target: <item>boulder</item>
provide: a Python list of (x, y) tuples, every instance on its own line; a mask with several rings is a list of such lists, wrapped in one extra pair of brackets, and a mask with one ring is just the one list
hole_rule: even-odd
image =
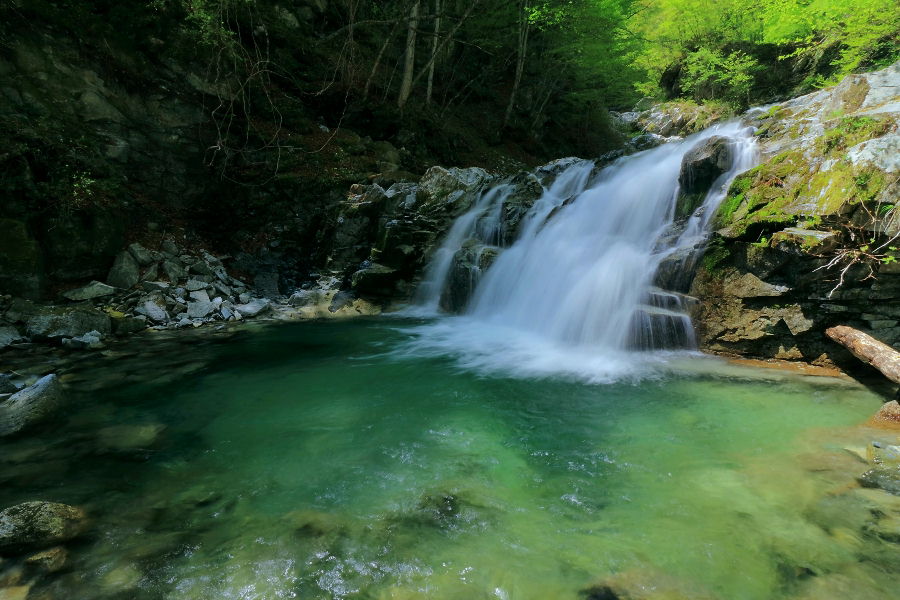
[(190, 292), (201, 290), (205, 290), (209, 284), (204, 281), (196, 279), (189, 279), (185, 285), (185, 289)]
[(0, 512), (0, 554), (17, 554), (30, 550), (50, 547), (75, 538), (83, 534), (87, 528), (87, 519), (83, 510), (65, 504), (42, 501), (30, 501), (10, 507)]
[(66, 338), (62, 340), (63, 346), (74, 349), (97, 349), (105, 347), (102, 341), (102, 334), (96, 331), (91, 331), (82, 335), (71, 338)]
[(733, 161), (733, 153), (728, 138), (721, 136), (713, 136), (703, 141), (686, 153), (683, 159), (679, 176), (680, 196), (676, 208), (676, 215), (682, 217), (691, 215), (700, 205), (716, 179), (729, 170)]
[(480, 190), (493, 179), (484, 169), (474, 167), (465, 169), (455, 168), (446, 169), (435, 165), (429, 169), (419, 182), (418, 194), (421, 204), (422, 211), (426, 213), (447, 211), (454, 215), (460, 214), (471, 206)]
[(170, 318), (166, 308), (165, 300), (160, 296), (149, 296), (143, 298), (135, 310), (135, 312), (148, 318), (157, 323), (166, 323)]
[(111, 333), (111, 326), (110, 317), (105, 313), (89, 307), (80, 306), (71, 308), (49, 307), (35, 308), (33, 313), (24, 316), (26, 334), (30, 337), (36, 338), (40, 340), (79, 336), (91, 331), (97, 331), (103, 334)]
[(117, 335), (122, 335), (139, 332), (147, 328), (147, 319), (145, 316), (141, 315), (134, 317), (125, 315), (114, 317), (112, 319), (113, 332)]
[(399, 275), (395, 269), (375, 263), (373, 263), (357, 271), (351, 276), (351, 284), (353, 289), (365, 295), (379, 295), (390, 296), (395, 289), (395, 285)]
[(57, 410), (62, 405), (63, 397), (61, 386), (56, 375), (51, 374), (40, 379), (34, 384), (16, 393), (0, 404), (0, 436), (16, 434), (44, 420)]
[(84, 301), (113, 295), (115, 292), (115, 288), (104, 283), (95, 280), (84, 286), (65, 292), (61, 295), (70, 301)]
[(68, 553), (64, 547), (60, 546), (56, 546), (29, 556), (25, 559), (25, 564), (30, 567), (44, 573), (54, 573), (64, 568), (68, 560)]
[(116, 257), (113, 265), (107, 277), (107, 283), (117, 288), (129, 289), (138, 283), (140, 279), (140, 267), (137, 261), (129, 251), (122, 251)]
[(133, 243), (128, 248), (128, 250), (132, 256), (138, 263), (141, 266), (147, 266), (155, 262), (155, 258), (154, 253), (149, 250), (138, 243)]
[(900, 424), (900, 403), (895, 400), (883, 404), (874, 417), (873, 420), (891, 424)]
[(877, 467), (868, 471), (859, 477), (858, 481), (861, 486), (865, 488), (875, 488), (883, 490), (894, 495), (900, 496), (900, 472), (897, 468), (883, 467)]
[(188, 302), (187, 307), (187, 316), (191, 319), (197, 319), (204, 318), (211, 314), (215, 309), (216, 307), (213, 302), (209, 301), (197, 300), (199, 301)]
[(179, 263), (174, 260), (166, 260), (162, 262), (161, 268), (164, 274), (168, 279), (169, 281), (173, 283), (185, 277), (186, 273), (183, 267)]
[(0, 350), (1, 350), (14, 343), (26, 340), (26, 338), (19, 332), (17, 328), (10, 326), (0, 326)]
[(251, 301), (237, 306), (234, 308), (242, 317), (254, 317), (266, 311), (270, 308), (270, 302), (266, 299), (255, 299)]
[(0, 394), (11, 394), (17, 392), (19, 389), (13, 382), (8, 374), (0, 374)]

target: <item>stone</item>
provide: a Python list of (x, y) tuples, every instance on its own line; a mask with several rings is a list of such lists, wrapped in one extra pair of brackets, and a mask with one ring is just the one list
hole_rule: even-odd
[(0, 394), (11, 394), (16, 393), (19, 389), (13, 382), (8, 374), (0, 374)]
[(102, 340), (102, 334), (96, 331), (91, 331), (80, 336), (63, 339), (62, 342), (63, 346), (73, 349), (99, 349), (104, 347)]
[(156, 444), (165, 426), (157, 423), (137, 425), (118, 425), (101, 429), (97, 434), (97, 446), (101, 451), (120, 452), (127, 452), (148, 449)]
[(246, 304), (250, 302), (251, 298), (250, 294), (245, 292), (239, 294), (238, 299), (241, 304)]
[(900, 425), (900, 403), (895, 400), (883, 404), (873, 418), (873, 420), (892, 424)]
[(169, 315), (166, 309), (165, 301), (160, 297), (152, 298), (146, 297), (140, 301), (139, 305), (134, 311), (144, 316), (157, 323), (164, 323), (169, 321)]
[(738, 277), (731, 278), (725, 283), (724, 290), (726, 294), (740, 298), (776, 297), (784, 294), (790, 290), (786, 286), (769, 284), (751, 273), (746, 273)]
[(138, 243), (132, 243), (128, 248), (128, 250), (140, 266), (147, 266), (154, 262), (155, 262), (155, 257), (152, 252)]
[(354, 289), (362, 294), (390, 296), (394, 291), (397, 275), (397, 270), (377, 263), (371, 263), (365, 268), (354, 272), (351, 277), (351, 284)]
[(59, 409), (65, 399), (57, 375), (51, 374), (43, 377), (32, 385), (14, 394), (0, 404), (0, 436), (12, 435), (27, 429), (45, 420)]
[(25, 560), (25, 564), (38, 570), (45, 573), (54, 573), (64, 568), (68, 560), (68, 553), (64, 547), (60, 546), (56, 546), (27, 557)]
[(213, 276), (214, 272), (212, 268), (204, 261), (197, 261), (189, 267), (189, 272), (207, 276)]
[(900, 472), (897, 468), (877, 467), (868, 471), (859, 477), (858, 480), (861, 486), (867, 488), (874, 488), (881, 489), (891, 494), (900, 496)]
[(106, 280), (108, 284), (118, 288), (129, 289), (138, 283), (140, 276), (140, 269), (138, 263), (128, 251), (122, 251), (117, 255), (113, 265), (109, 272)]
[(161, 267), (164, 274), (170, 282), (174, 283), (185, 277), (186, 273), (182, 266), (174, 260), (166, 260), (162, 262)]
[(103, 334), (111, 333), (111, 324), (109, 316), (105, 313), (88, 307), (35, 307), (30, 315), (22, 315), (25, 322), (25, 333), (30, 337), (40, 340), (79, 336), (90, 331), (95, 330)]
[(0, 326), (0, 351), (10, 345), (28, 339), (21, 335), (21, 334), (17, 328), (12, 326)]
[(166, 282), (160, 281), (144, 281), (141, 283), (141, 287), (144, 291), (153, 292), (167, 292), (170, 288), (170, 284)]
[(204, 290), (208, 287), (208, 283), (204, 281), (196, 279), (189, 279), (184, 286), (187, 291), (191, 292), (199, 290)]
[(196, 301), (209, 302), (210, 300), (209, 296), (206, 290), (199, 290), (193, 291), (189, 293), (190, 298)]
[(234, 316), (234, 312), (228, 306), (224, 306), (220, 309), (220, 313), (224, 321), (231, 320)]
[(180, 255), (181, 251), (172, 239), (167, 239), (162, 242), (161, 249), (163, 253), (173, 258), (174, 258)]
[(82, 535), (87, 529), (87, 517), (83, 510), (66, 504), (43, 501), (30, 501), (7, 508), (0, 512), (0, 553), (16, 553), (54, 546)]
[(84, 286), (65, 292), (61, 295), (70, 301), (84, 301), (113, 295), (115, 292), (115, 288), (104, 283), (95, 280)]
[(151, 281), (159, 279), (159, 263), (152, 263), (143, 273), (141, 276), (141, 281)]
[(191, 319), (198, 319), (206, 317), (215, 310), (215, 306), (212, 302), (199, 300), (201, 301), (188, 302), (187, 309), (187, 316)]
[(270, 302), (266, 299), (255, 299), (251, 301), (237, 306), (234, 309), (244, 317), (254, 317), (266, 311), (270, 308)]
[(9, 587), (0, 588), (0, 600), (27, 600), (29, 594), (31, 589), (31, 584), (19, 586), (18, 585)]
[(133, 316), (125, 316), (112, 318), (113, 333), (117, 335), (124, 335), (138, 332), (147, 328), (147, 319), (144, 315)]
[(877, 441), (873, 441), (866, 449), (866, 459), (871, 463), (880, 466), (900, 468), (900, 445), (889, 444)]

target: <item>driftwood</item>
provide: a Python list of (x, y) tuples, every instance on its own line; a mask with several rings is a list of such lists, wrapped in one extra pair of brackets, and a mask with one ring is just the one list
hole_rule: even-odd
[(854, 356), (877, 369), (889, 379), (896, 383), (900, 383), (900, 352), (865, 333), (847, 326), (835, 326), (826, 330), (826, 335), (833, 340), (847, 348)]

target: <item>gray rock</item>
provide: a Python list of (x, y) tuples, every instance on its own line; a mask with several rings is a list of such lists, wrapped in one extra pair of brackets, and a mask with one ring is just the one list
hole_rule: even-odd
[(716, 179), (729, 170), (732, 163), (734, 154), (728, 139), (722, 136), (712, 136), (699, 144), (686, 153), (683, 159), (679, 176), (680, 196), (676, 210), (678, 216), (688, 216), (698, 207)]
[(79, 336), (90, 331), (96, 330), (103, 334), (111, 333), (111, 323), (110, 318), (107, 314), (93, 308), (81, 307), (66, 308), (52, 307), (44, 307), (32, 314), (24, 316), (26, 333), (30, 337), (41, 339), (48, 339)]
[(201, 290), (198, 290), (190, 292), (189, 295), (194, 301), (209, 302), (210, 300), (209, 295), (205, 289)]
[(149, 292), (165, 292), (169, 290), (170, 284), (165, 282), (159, 281), (143, 281), (141, 284), (142, 289)]
[(239, 305), (234, 308), (243, 317), (254, 317), (266, 311), (270, 308), (270, 301), (266, 299), (255, 299), (251, 301)]
[(277, 296), (280, 294), (279, 285), (279, 276), (277, 272), (260, 272), (254, 278), (254, 286), (259, 294), (269, 297)]
[(84, 286), (65, 292), (61, 295), (69, 300), (76, 301), (83, 301), (113, 295), (115, 292), (115, 288), (104, 283), (95, 280)]
[(152, 252), (138, 243), (133, 243), (127, 248), (136, 261), (138, 262), (140, 266), (146, 266), (156, 261)]
[(139, 305), (134, 311), (140, 314), (146, 316), (152, 321), (159, 323), (164, 323), (169, 320), (169, 316), (166, 310), (164, 301), (160, 298), (146, 298), (141, 301)]
[(128, 316), (112, 319), (113, 331), (116, 335), (122, 335), (134, 333), (141, 331), (147, 328), (147, 317), (142, 315), (132, 317)]
[(14, 394), (4, 402), (0, 403), (0, 436), (12, 435), (27, 429), (33, 425), (39, 423), (48, 417), (60, 407), (63, 401), (61, 386), (56, 375), (51, 374), (40, 379), (34, 384)]
[(27, 557), (24, 563), (29, 567), (35, 569), (43, 573), (53, 573), (62, 570), (66, 565), (68, 561), (68, 552), (63, 546), (56, 546)]
[(234, 317), (234, 312), (227, 306), (221, 306), (220, 313), (223, 319), (227, 321)]
[(216, 291), (218, 291), (222, 295), (226, 297), (230, 297), (233, 293), (231, 287), (221, 281), (217, 281), (212, 284)]
[(189, 272), (207, 276), (213, 276), (214, 272), (212, 268), (204, 261), (199, 261), (189, 266)]
[(173, 258), (177, 257), (181, 251), (175, 243), (174, 241), (168, 239), (164, 240), (161, 246), (162, 251), (167, 255)]
[(0, 326), (0, 350), (1, 350), (14, 343), (25, 340), (26, 338), (20, 334), (17, 328), (10, 326)]
[(8, 374), (0, 374), (0, 394), (11, 394), (16, 393), (19, 389), (12, 381)]
[(96, 331), (92, 331), (76, 337), (63, 339), (63, 346), (75, 349), (97, 349), (105, 347), (102, 341), (102, 334)]
[(162, 271), (172, 284), (186, 276), (184, 268), (178, 263), (173, 260), (165, 260), (162, 264)]
[(140, 276), (140, 268), (138, 263), (128, 251), (123, 251), (118, 254), (110, 271), (107, 277), (107, 283), (115, 287), (129, 289), (139, 282)]
[(200, 290), (205, 290), (209, 285), (207, 282), (196, 279), (189, 279), (186, 283), (184, 287), (189, 292)]
[(239, 302), (243, 304), (246, 304), (250, 302), (251, 298), (250, 294), (245, 292), (246, 293), (240, 293), (238, 297)]
[(65, 504), (42, 501), (30, 501), (10, 507), (0, 512), (0, 552), (18, 553), (34, 549), (46, 548), (76, 538), (87, 530), (87, 518), (83, 510)]
[(187, 309), (187, 314), (190, 319), (198, 319), (206, 317), (215, 310), (215, 306), (213, 302), (200, 300), (193, 302), (188, 302)]
[(157, 280), (159, 277), (159, 263), (152, 263), (144, 272), (141, 276), (141, 281), (148, 281)]
[(866, 488), (878, 488), (895, 495), (900, 496), (900, 471), (896, 468), (882, 467), (878, 467), (868, 471), (858, 478), (860, 485)]

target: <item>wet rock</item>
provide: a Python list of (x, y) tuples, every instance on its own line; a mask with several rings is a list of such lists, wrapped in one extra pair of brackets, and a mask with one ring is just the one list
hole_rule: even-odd
[(492, 180), (492, 176), (482, 169), (473, 167), (464, 169), (456, 168), (446, 169), (442, 167), (436, 166), (429, 169), (419, 182), (418, 194), (421, 199), (421, 210), (425, 213), (446, 212), (455, 216), (468, 209), (474, 201), (478, 192), (488, 183)]
[(686, 153), (683, 159), (679, 176), (680, 195), (676, 208), (676, 216), (687, 216), (693, 213), (699, 206), (715, 181), (730, 168), (733, 160), (733, 153), (728, 138), (721, 136), (711, 136)]
[(31, 589), (31, 584), (1, 588), (0, 589), (0, 600), (27, 600), (29, 594)]
[(8, 374), (0, 374), (0, 394), (11, 394), (17, 392), (19, 389), (12, 381)]
[(868, 471), (858, 478), (860, 485), (866, 488), (877, 488), (892, 494), (900, 496), (900, 472), (897, 468), (877, 467)]
[(94, 280), (85, 286), (64, 292), (62, 296), (69, 300), (76, 301), (83, 301), (103, 297), (110, 296), (115, 293), (115, 288), (107, 284)]
[(124, 315), (122, 316), (112, 317), (112, 324), (113, 332), (117, 335), (124, 335), (138, 332), (147, 328), (147, 318), (142, 315), (132, 317)]
[(79, 336), (91, 331), (97, 331), (103, 334), (111, 333), (111, 323), (110, 318), (107, 314), (93, 308), (83, 307), (62, 308), (58, 307), (41, 307), (31, 314), (24, 317), (26, 334), (39, 340)]
[(210, 298), (206, 290), (199, 290), (193, 291), (189, 293), (189, 297), (195, 301), (204, 302), (210, 302)]
[(678, 580), (668, 575), (649, 568), (643, 569), (634, 569), (611, 576), (602, 581), (588, 587), (579, 592), (580, 597), (589, 600), (714, 600), (715, 596), (706, 590), (694, 587), (686, 582)]
[(58, 410), (64, 399), (61, 386), (56, 375), (51, 374), (40, 379), (34, 384), (14, 394), (0, 404), (0, 436), (16, 434), (44, 420)]
[(63, 339), (62, 342), (63, 346), (73, 349), (99, 349), (104, 347), (102, 340), (102, 334), (96, 331), (91, 331), (80, 336)]
[(87, 531), (87, 519), (83, 510), (65, 504), (42, 501), (30, 501), (10, 507), (0, 512), (0, 553), (15, 554), (33, 549), (46, 548), (75, 538)]
[(873, 418), (877, 422), (881, 422), (891, 424), (900, 424), (900, 403), (895, 400), (883, 404), (879, 410)]
[(64, 547), (60, 546), (56, 546), (29, 556), (25, 560), (25, 564), (32, 568), (44, 573), (54, 573), (64, 568), (68, 560), (68, 553)]
[(192, 292), (200, 290), (204, 290), (210, 285), (206, 282), (198, 279), (189, 279), (184, 286), (188, 292)]
[(2, 326), (0, 329), (0, 350), (1, 350), (12, 344), (25, 340), (26, 338), (20, 334), (17, 328), (10, 326)]
[(880, 466), (900, 468), (900, 445), (893, 445), (877, 441), (873, 441), (867, 448), (866, 455), (868, 462)]
[(378, 296), (389, 296), (395, 291), (395, 287), (398, 276), (397, 270), (377, 263), (372, 263), (366, 267), (355, 272), (351, 278), (351, 284), (354, 289), (362, 294)]
[(170, 284), (165, 282), (159, 281), (142, 281), (141, 287), (144, 291), (153, 292), (166, 292), (171, 288)]
[(137, 425), (118, 425), (101, 429), (97, 434), (97, 448), (105, 452), (128, 452), (148, 449), (156, 444), (160, 435), (165, 429), (164, 425), (156, 423)]
[(244, 304), (236, 305), (235, 310), (240, 313), (242, 317), (254, 317), (266, 311), (270, 308), (270, 302), (266, 299), (255, 299)]
[(140, 268), (138, 263), (129, 251), (122, 251), (117, 256), (106, 280), (109, 285), (119, 288), (129, 289), (138, 283), (140, 278)]

